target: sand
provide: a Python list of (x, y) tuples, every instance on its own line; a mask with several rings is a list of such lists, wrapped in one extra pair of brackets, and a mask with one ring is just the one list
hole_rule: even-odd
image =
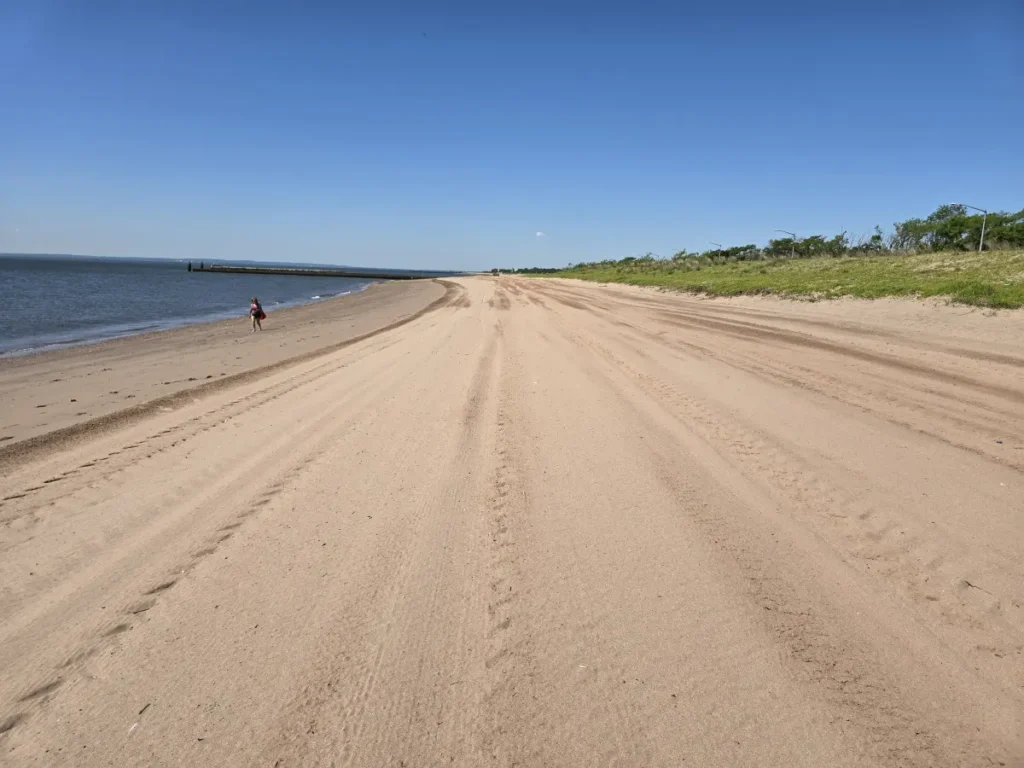
[[(5, 449), (0, 532), (0, 765), (529, 766), (928, 766), (1021, 765), (1024, 760), (1024, 316), (910, 302), (809, 304), (769, 300), (704, 300), (640, 289), (501, 277), (417, 284), (293, 312), (307, 323), (271, 316), (266, 334), (248, 335), (243, 320), (0, 364)], [(81, 429), (57, 394), (102, 424)], [(125, 404), (163, 403), (124, 415)]]
[(241, 313), (238, 319), (192, 325), (169, 331), (149, 333), (39, 354), (0, 359), (0, 467), (16, 452), (19, 457), (39, 446), (49, 449), (55, 444), (148, 415), (156, 408), (175, 404), (198, 393), (211, 391), (304, 359), (411, 318), (444, 295), (444, 285), (434, 281), (375, 283), (357, 294), (272, 312), (254, 334), (249, 317)]

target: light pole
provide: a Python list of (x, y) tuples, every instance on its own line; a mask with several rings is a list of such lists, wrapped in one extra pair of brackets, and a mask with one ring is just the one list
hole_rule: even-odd
[(792, 239), (791, 248), (791, 258), (795, 257), (795, 244), (797, 237), (796, 233), (787, 231), (785, 230), (777, 229), (773, 231), (784, 233), (790, 235)]
[(983, 249), (984, 238), (987, 220), (987, 210), (961, 203), (954, 203), (954, 205), (959, 205), (963, 207), (972, 209), (983, 213), (983, 221), (979, 243), (978, 252), (981, 253)]
[(720, 250), (722, 250), (723, 246), (719, 243), (713, 241), (709, 241), (709, 243), (716, 246)]

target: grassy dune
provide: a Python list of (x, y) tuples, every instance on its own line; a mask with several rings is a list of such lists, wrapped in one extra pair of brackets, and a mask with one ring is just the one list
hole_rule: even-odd
[(947, 297), (958, 303), (1004, 308), (1024, 307), (1024, 251), (994, 251), (981, 254), (974, 252), (927, 253), (909, 256), (872, 256), (741, 262), (703, 265), (681, 261), (639, 261), (570, 268), (556, 275), (602, 282), (615, 282), (663, 287), (712, 295), (773, 294), (812, 298), (832, 298), (846, 296), (873, 298), (890, 296)]

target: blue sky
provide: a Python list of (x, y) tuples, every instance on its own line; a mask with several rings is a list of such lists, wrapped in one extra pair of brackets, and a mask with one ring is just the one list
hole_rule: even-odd
[(997, 210), (1024, 208), (1024, 4), (1018, 0), (908, 2), (532, 3), (386, 3), (139, 2), (5, 0), (0, 15), (0, 251), (204, 258), (245, 258), (403, 267), (468, 268), (539, 265), (706, 248), (711, 240), (727, 244), (765, 243), (779, 227), (800, 233), (864, 233), (956, 200)]

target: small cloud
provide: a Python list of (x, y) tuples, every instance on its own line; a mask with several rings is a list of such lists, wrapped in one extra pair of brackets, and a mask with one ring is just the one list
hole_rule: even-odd
[(539, 231), (535, 233), (537, 238), (543, 238), (547, 235), (543, 232)]

